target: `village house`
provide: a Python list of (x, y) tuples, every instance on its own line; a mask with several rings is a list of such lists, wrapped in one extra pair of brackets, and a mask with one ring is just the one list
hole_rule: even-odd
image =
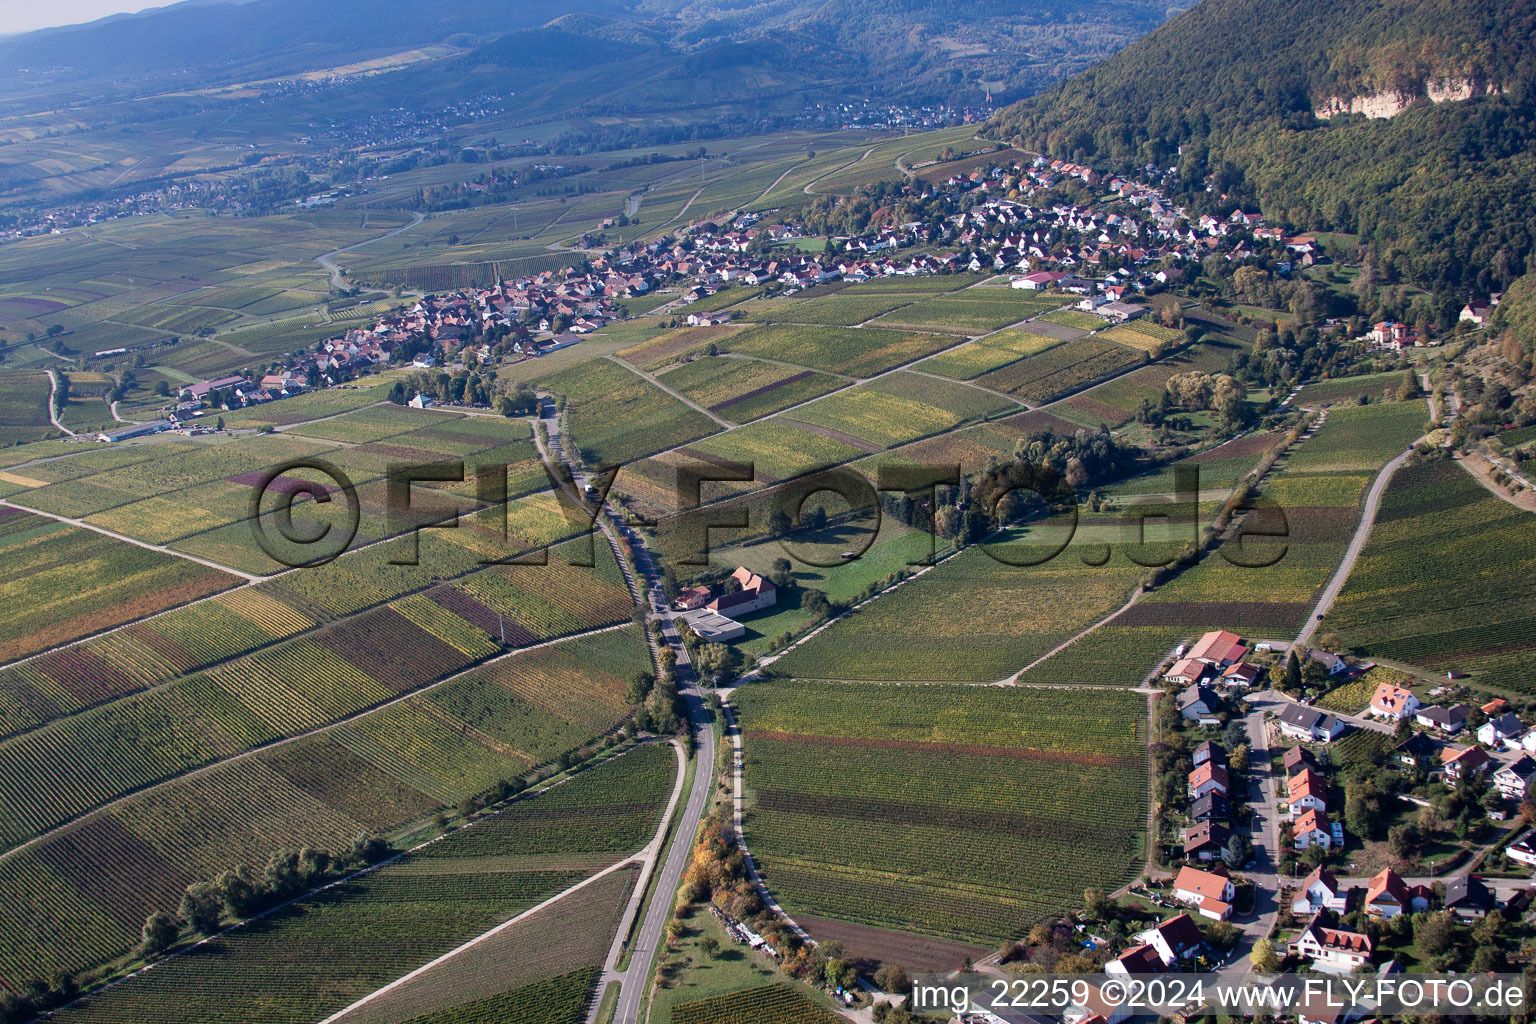
[(1494, 900), (1493, 893), (1481, 879), (1472, 875), (1461, 875), (1450, 879), (1446, 883), (1443, 907), (1460, 917), (1481, 917), (1494, 908)]
[(1208, 862), (1220, 859), (1230, 838), (1230, 833), (1227, 827), (1218, 823), (1208, 821), (1199, 823), (1185, 830), (1182, 836), (1184, 858), (1195, 861)]
[(673, 603), (675, 609), (685, 611), (700, 608), (709, 602), (712, 597), (712, 591), (706, 586), (695, 586), (681, 589)]
[(1174, 880), (1174, 898), (1181, 902), (1195, 907), (1202, 916), (1219, 921), (1225, 921), (1230, 917), (1235, 893), (1235, 888), (1223, 865), (1218, 864), (1212, 870), (1207, 871), (1189, 866), (1182, 867)]
[(1506, 711), (1501, 715), (1488, 721), (1478, 728), (1477, 735), (1479, 742), (1496, 749), (1519, 737), (1525, 730), (1518, 716), (1511, 712)]
[(1411, 890), (1391, 868), (1385, 868), (1370, 880), (1363, 903), (1363, 908), (1368, 915), (1375, 917), (1390, 918), (1402, 913), (1427, 909), (1431, 893), (1424, 886), (1418, 886)]
[(1292, 908), (1294, 915), (1303, 916), (1325, 909), (1341, 912), (1348, 910), (1348, 891), (1340, 887), (1336, 879), (1326, 867), (1319, 866), (1303, 880)]
[(1516, 760), (1494, 772), (1493, 781), (1499, 792), (1506, 800), (1518, 804), (1526, 799), (1533, 779), (1536, 779), (1536, 759), (1523, 755)]
[(1210, 793), (1218, 793), (1224, 796), (1230, 796), (1231, 789), (1229, 773), (1225, 767), (1207, 762), (1189, 771), (1188, 779), (1190, 798), (1196, 799)]
[(1197, 745), (1191, 753), (1191, 764), (1197, 767), (1208, 762), (1219, 765), (1226, 766), (1228, 762), (1226, 753), (1223, 747), (1214, 741), (1206, 740)]
[(1191, 658), (1184, 658), (1177, 661), (1163, 677), (1169, 681), (1179, 685), (1189, 685), (1203, 682), (1213, 671), (1212, 666), (1206, 662)]
[(1345, 659), (1334, 653), (1321, 649), (1316, 648), (1308, 650), (1308, 660), (1320, 664), (1330, 677), (1346, 674), (1350, 671), (1351, 667)]
[(1308, 768), (1317, 769), (1317, 763), (1309, 751), (1299, 746), (1292, 746), (1285, 751), (1282, 756), (1282, 764), (1288, 778)]
[[(1157, 951), (1150, 944), (1141, 944), (1128, 949), (1104, 965), (1104, 973), (1126, 977), (1152, 975), (1166, 972), (1169, 968)], [(1085, 1018), (1078, 1024), (1083, 1024), (1091, 1018)]]
[(1136, 941), (1153, 950), (1162, 965), (1171, 968), (1194, 958), (1203, 946), (1204, 938), (1197, 924), (1188, 913), (1180, 913), (1135, 936)]
[(1415, 714), (1415, 721), (1422, 727), (1432, 729), (1447, 735), (1453, 735), (1466, 726), (1472, 708), (1463, 702), (1448, 707), (1436, 705), (1418, 708)]
[(1317, 970), (1334, 973), (1350, 972), (1370, 961), (1374, 945), (1368, 936), (1338, 927), (1338, 917), (1334, 912), (1325, 908), (1317, 911), (1305, 927), (1293, 938), (1288, 947), (1291, 955), (1310, 960)]
[(1190, 808), (1190, 818), (1196, 822), (1216, 821), (1223, 822), (1230, 820), (1230, 804), (1225, 796), (1216, 792), (1209, 792), (1203, 796), (1193, 801)]
[(1307, 810), (1296, 818), (1293, 827), (1293, 840), (1295, 849), (1299, 851), (1305, 850), (1312, 846), (1317, 846), (1326, 849), (1333, 845), (1333, 834), (1331, 824), (1324, 813), (1316, 810)]
[(1418, 698), (1408, 689), (1383, 681), (1375, 690), (1369, 706), (1369, 713), (1376, 717), (1394, 721), (1400, 720), (1414, 713), (1421, 706)]
[(1259, 683), (1263, 672), (1258, 666), (1245, 662), (1239, 662), (1223, 669), (1219, 680), (1221, 685), (1228, 688), (1237, 688), (1246, 689), (1251, 688)]
[(1529, 866), (1536, 866), (1536, 829), (1529, 829), (1518, 837), (1505, 848), (1505, 853), (1508, 858), (1522, 864)]
[(1287, 778), (1287, 791), (1286, 813), (1293, 817), (1309, 810), (1326, 812), (1328, 787), (1326, 780), (1318, 773), (1309, 767)]
[(1216, 714), (1221, 702), (1214, 691), (1197, 683), (1184, 689), (1177, 695), (1176, 704), (1182, 718), (1204, 725), (1215, 725), (1220, 723)]
[(1340, 720), (1311, 708), (1289, 702), (1277, 717), (1278, 727), (1283, 735), (1300, 740), (1327, 743), (1339, 738), (1345, 731), (1344, 724)]
[(1423, 732), (1414, 732), (1405, 740), (1394, 747), (1393, 753), (1404, 766), (1411, 768), (1431, 768), (1438, 763), (1442, 746)]
[(1493, 762), (1487, 753), (1478, 747), (1455, 748), (1447, 746), (1441, 750), (1441, 767), (1447, 784), (1453, 789), (1463, 777), (1469, 777), (1473, 774), (1489, 772)]

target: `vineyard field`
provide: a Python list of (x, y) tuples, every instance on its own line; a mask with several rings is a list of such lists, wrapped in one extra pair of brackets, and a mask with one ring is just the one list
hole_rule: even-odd
[(770, 1021), (774, 1024), (836, 1024), (843, 1019), (820, 1007), (787, 985), (773, 984), (681, 1004), (672, 1010), (672, 1024), (765, 1024)]
[[(1034, 566), (1007, 566), (974, 547), (860, 609), (787, 654), (775, 667), (807, 678), (926, 681), (994, 681), (1008, 676), (1123, 603), (1145, 571), (1120, 557), (1097, 569), (1083, 564), (1074, 546), (1052, 559)], [(1046, 556), (1053, 545), (1042, 539), (1045, 551), (1010, 540), (996, 549), (1016, 562)]]
[(0, 661), (9, 662), (223, 590), (240, 582), (237, 577), (188, 560), (135, 546), (101, 534), (8, 507), (0, 510), (0, 634)]
[(706, 415), (690, 408), (622, 365), (608, 360), (596, 359), (540, 379), (540, 385), (566, 396), (571, 434), (591, 461), (598, 464), (624, 463), (698, 439), (719, 429)]
[(1145, 354), (1117, 344), (1092, 338), (1083, 338), (1056, 346), (978, 377), (975, 382), (988, 388), (1014, 395), (1033, 404), (1042, 404), (1083, 388), (1145, 360)]
[(1003, 399), (979, 389), (902, 371), (817, 401), (794, 412), (794, 419), (831, 429), (884, 449), (934, 434), (1015, 406)]
[(723, 343), (733, 352), (775, 359), (812, 369), (862, 376), (869, 376), (921, 358), (956, 344), (959, 339), (945, 334), (918, 333), (887, 329), (822, 327), (787, 324), (774, 324), (751, 328)]
[(743, 827), (766, 880), (787, 911), (992, 945), (1020, 934), (1042, 916), (1077, 906), (1087, 885), (1111, 887), (1139, 871), (1144, 854), (1146, 801), (1145, 700), (1142, 694), (1029, 688), (967, 688), (775, 681), (736, 692), (745, 741), (747, 781), (755, 798)]
[[(220, 1021), (313, 1022), (410, 971), (511, 916), (570, 886), (595, 868), (567, 869), (519, 865), (504, 844), (487, 843), (481, 833), (500, 828), (499, 835), (517, 843), (517, 835), (498, 823), (501, 815), (491, 815), (395, 862), (304, 897), (285, 909), (235, 930), (103, 992), (57, 1018), (68, 1023), (152, 1018), (164, 1024), (209, 1024)], [(569, 856), (600, 853), (612, 861), (645, 841), (650, 832), (620, 831), (593, 843), (589, 820), (614, 818), (618, 809), (655, 827), (671, 787), (675, 761), (671, 748), (648, 746), (582, 772), (545, 793), (518, 800), (505, 812), (560, 838), (560, 851)]]
[(1451, 669), (1467, 672), (1481, 685), (1521, 694), (1536, 692), (1536, 609), (1531, 600), (1530, 575), (1536, 567), (1532, 514), (1494, 496), (1451, 460), (1437, 460), (1401, 468), (1390, 484), (1365, 549), (1329, 617), (1329, 628), (1337, 631), (1346, 644), (1368, 656), (1402, 660), (1438, 674)]
[(813, 371), (800, 370), (752, 359), (731, 357), (702, 357), (667, 373), (662, 380), (694, 401), (733, 421), (744, 422), (788, 406), (809, 400), (844, 385), (837, 377)]

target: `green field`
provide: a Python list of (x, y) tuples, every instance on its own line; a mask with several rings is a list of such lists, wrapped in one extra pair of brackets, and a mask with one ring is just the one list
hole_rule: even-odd
[(1145, 701), (1141, 694), (1025, 688), (964, 688), (775, 681), (743, 688), (734, 695), (743, 729), (747, 783), (753, 796), (743, 828), (766, 881), (787, 911), (992, 945), (1024, 933), (1036, 919), (1078, 906), (1085, 886), (1114, 887), (1141, 871), (1146, 847)]

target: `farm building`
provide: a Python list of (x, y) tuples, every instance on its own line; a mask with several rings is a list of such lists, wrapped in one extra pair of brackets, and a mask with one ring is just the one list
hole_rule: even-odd
[(111, 443), (151, 435), (173, 429), (176, 425), (168, 420), (158, 420), (151, 422), (131, 425), (112, 432), (102, 432), (97, 435), (97, 441)]
[(738, 567), (730, 578), (740, 585), (740, 590), (720, 595), (708, 603), (707, 608), (722, 615), (744, 615), (774, 606), (777, 601), (776, 586), (770, 581), (744, 567)]
[(737, 639), (745, 635), (746, 629), (740, 622), (706, 609), (683, 614), (680, 618), (705, 642), (724, 642)]

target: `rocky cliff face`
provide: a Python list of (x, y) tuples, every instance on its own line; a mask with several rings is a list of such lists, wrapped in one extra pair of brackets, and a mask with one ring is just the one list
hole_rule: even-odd
[(1342, 114), (1362, 114), (1368, 118), (1380, 119), (1391, 118), (1420, 98), (1426, 98), (1435, 103), (1463, 101), (1480, 94), (1494, 94), (1502, 91), (1493, 84), (1479, 84), (1468, 78), (1432, 78), (1426, 80), (1417, 91), (1388, 90), (1348, 97), (1330, 96), (1312, 112), (1318, 119), (1327, 120)]

